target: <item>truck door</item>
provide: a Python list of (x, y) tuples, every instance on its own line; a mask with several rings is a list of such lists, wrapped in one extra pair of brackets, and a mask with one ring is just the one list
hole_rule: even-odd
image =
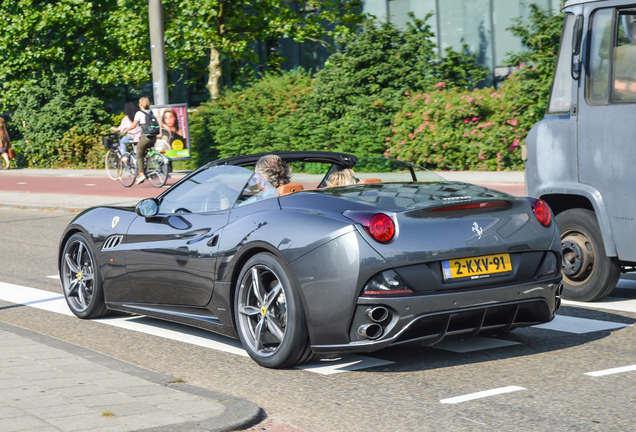
[(579, 182), (591, 186), (599, 192), (606, 209), (617, 254), (620, 260), (636, 261), (636, 243), (629, 234), (636, 232), (636, 204), (633, 198), (636, 179), (636, 8), (618, 10), (614, 8), (598, 9), (591, 14), (588, 35), (585, 81), (579, 90), (578, 135), (577, 133)]

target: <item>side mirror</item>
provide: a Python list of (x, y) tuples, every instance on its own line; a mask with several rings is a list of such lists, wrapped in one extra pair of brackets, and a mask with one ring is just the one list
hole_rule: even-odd
[(137, 215), (147, 218), (154, 217), (158, 212), (159, 207), (156, 198), (147, 198), (149, 199), (144, 199), (139, 202), (136, 206), (135, 211)]
[(572, 44), (572, 57), (571, 74), (572, 78), (576, 80), (579, 78), (582, 67), (581, 66), (580, 56), (583, 31), (584, 18), (583, 15), (577, 15), (576, 20), (573, 27)]
[(576, 56), (580, 54), (581, 45), (583, 30), (583, 25), (584, 19), (583, 15), (577, 15), (575, 23), (573, 28), (572, 49), (572, 56)]

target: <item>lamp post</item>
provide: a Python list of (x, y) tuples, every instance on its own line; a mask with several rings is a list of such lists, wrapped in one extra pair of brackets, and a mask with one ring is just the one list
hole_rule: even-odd
[(163, 17), (161, 0), (149, 0), (149, 21), (150, 37), (153, 91), (153, 100), (155, 105), (168, 105), (168, 100), (167, 76), (165, 60), (164, 37)]

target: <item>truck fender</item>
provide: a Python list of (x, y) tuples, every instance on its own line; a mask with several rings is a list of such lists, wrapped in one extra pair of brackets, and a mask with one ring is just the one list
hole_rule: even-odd
[[(536, 189), (536, 195), (550, 204), (550, 195), (567, 195), (585, 197), (591, 204), (594, 211), (602, 234), (604, 246), (607, 256), (617, 256), (617, 252), (615, 244), (609, 216), (602, 196), (599, 191), (591, 186), (579, 183), (563, 182), (556, 183), (551, 182), (543, 184)], [(576, 206), (569, 207), (566, 206), (560, 210), (567, 210), (571, 208), (576, 208)]]

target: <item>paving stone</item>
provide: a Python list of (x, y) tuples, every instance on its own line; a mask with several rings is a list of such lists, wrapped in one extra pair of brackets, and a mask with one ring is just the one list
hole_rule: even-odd
[(25, 410), (45, 407), (64, 406), (69, 405), (70, 400), (59, 395), (55, 395), (51, 394), (52, 395), (29, 396), (19, 397), (9, 402), (9, 405)]
[[(107, 393), (98, 393), (81, 396), (71, 398), (73, 403), (79, 403), (89, 407), (103, 406), (106, 405), (124, 403), (131, 403), (137, 400), (128, 395), (118, 392), (111, 392)], [(139, 402), (145, 402), (144, 400)]]
[(75, 431), (93, 431), (94, 428), (104, 427), (119, 428), (119, 430), (123, 430), (123, 425), (117, 417), (107, 417), (97, 412), (95, 413), (60, 417), (47, 420), (53, 425), (64, 431), (72, 432)]
[(6, 419), (2, 418), (1, 427), (3, 432), (30, 431), (37, 428), (51, 427), (50, 423), (36, 417), (28, 415), (24, 415), (19, 417), (13, 417)]

